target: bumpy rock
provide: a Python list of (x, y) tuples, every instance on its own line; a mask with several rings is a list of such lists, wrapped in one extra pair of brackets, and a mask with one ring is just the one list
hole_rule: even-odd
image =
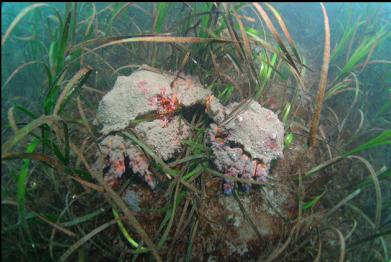
[[(242, 111), (233, 119), (225, 124), (211, 124), (208, 133), (209, 139), (214, 156), (214, 162), (217, 168), (227, 176), (254, 179), (258, 181), (266, 181), (270, 166), (270, 161), (282, 156), (284, 133), (284, 129), (283, 125), (272, 111), (262, 107), (255, 101), (250, 101), (247, 109)], [(224, 107), (213, 99), (209, 104), (207, 111), (208, 113), (219, 120), (228, 115), (238, 104), (234, 103)], [(234, 184), (230, 179), (225, 179), (223, 186), (224, 194), (231, 194), (234, 188)], [(245, 184), (241, 187), (246, 191), (250, 191), (250, 185)]]

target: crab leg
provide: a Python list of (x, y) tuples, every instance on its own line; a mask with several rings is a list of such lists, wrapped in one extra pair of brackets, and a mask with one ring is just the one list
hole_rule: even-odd
[(142, 153), (138, 153), (133, 156), (129, 163), (129, 167), (132, 169), (133, 173), (138, 174), (140, 178), (144, 180), (153, 191), (156, 187), (156, 183), (151, 173), (148, 168), (149, 168), (149, 164), (147, 159)]
[[(230, 179), (226, 178), (224, 178), (223, 183), (223, 190), (225, 195), (231, 195), (234, 189), (235, 185), (234, 181)], [(239, 171), (232, 167), (228, 169), (228, 171), (224, 174), (227, 176), (233, 177), (237, 177)]]

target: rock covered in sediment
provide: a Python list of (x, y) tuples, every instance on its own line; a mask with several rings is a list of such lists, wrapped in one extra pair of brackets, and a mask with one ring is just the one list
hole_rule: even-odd
[(97, 112), (97, 121), (104, 126), (100, 133), (107, 134), (113, 131), (118, 131), (127, 127), (130, 121), (134, 120), (138, 117), (153, 113), (157, 113), (162, 105), (159, 102), (159, 98), (167, 98), (171, 99), (175, 96), (181, 106), (187, 107), (199, 103), (203, 103), (211, 91), (203, 87), (197, 78), (190, 76), (177, 75), (170, 73), (159, 73), (148, 70), (140, 70), (133, 73), (129, 76), (120, 76), (118, 77), (112, 90), (105, 95), (100, 102)]

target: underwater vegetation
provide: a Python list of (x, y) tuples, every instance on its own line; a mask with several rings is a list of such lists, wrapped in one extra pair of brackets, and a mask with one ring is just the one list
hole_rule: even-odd
[(2, 147), (1, 151), (2, 259), (22, 261), (229, 261), (389, 261), (391, 257), (391, 44), (390, 17), (390, 3), (367, 4), (223, 3), (90, 3), (2, 3), (2, 91)]

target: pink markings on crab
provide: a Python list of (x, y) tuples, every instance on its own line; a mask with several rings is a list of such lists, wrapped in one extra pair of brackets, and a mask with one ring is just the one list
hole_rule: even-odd
[(168, 126), (169, 120), (166, 116), (163, 116), (162, 119), (163, 124), (162, 122), (162, 128), (166, 128)]
[(273, 118), (273, 112), (269, 110), (266, 115), (266, 117), (269, 121), (270, 120)]
[(136, 154), (131, 161), (130, 166), (132, 169), (134, 173), (140, 173), (140, 172), (148, 167), (148, 161), (144, 156), (140, 154)]
[[(224, 178), (223, 183), (223, 190), (225, 195), (231, 195), (233, 191), (235, 182), (233, 181), (228, 178)], [(232, 177), (237, 177), (238, 173), (238, 172), (235, 168), (231, 167), (230, 167), (225, 174), (225, 176)]]
[(149, 83), (145, 80), (143, 80), (137, 83), (137, 87), (141, 89), (145, 96), (148, 92), (149, 94), (149, 91), (147, 87), (145, 86)]
[(276, 136), (272, 136), (268, 138), (266, 142), (266, 145), (269, 149), (274, 150), (278, 148), (279, 146), (276, 140)]
[(144, 179), (145, 181), (152, 190), (154, 190), (156, 188), (156, 184), (152, 176), (148, 174), (144, 176)]
[(166, 94), (166, 88), (165, 87), (161, 87), (160, 90), (160, 94), (163, 96), (167, 95)]
[(265, 182), (267, 179), (267, 173), (268, 169), (267, 165), (262, 163), (258, 163), (256, 167), (256, 170), (254, 176), (255, 176), (257, 181), (261, 181)]
[(117, 179), (117, 177), (109, 176), (104, 176), (104, 181), (110, 186), (108, 187), (115, 188), (119, 185), (118, 177)]
[(139, 153), (140, 154), (135, 154), (129, 163), (129, 166), (135, 174), (136, 174), (147, 183), (149, 187), (153, 190), (156, 188), (156, 183), (149, 170), (148, 171), (149, 163), (147, 159), (143, 154)]
[(175, 136), (173, 140), (176, 144), (181, 144), (181, 139), (179, 135), (175, 135)]
[(148, 99), (148, 105), (153, 106), (157, 105), (155, 106), (157, 106), (158, 101), (158, 97), (156, 96), (154, 96)]
[(113, 164), (115, 170), (115, 174), (117, 177), (121, 177), (124, 172), (125, 174), (125, 167), (124, 160), (120, 159), (122, 160), (112, 161), (112, 165)]

